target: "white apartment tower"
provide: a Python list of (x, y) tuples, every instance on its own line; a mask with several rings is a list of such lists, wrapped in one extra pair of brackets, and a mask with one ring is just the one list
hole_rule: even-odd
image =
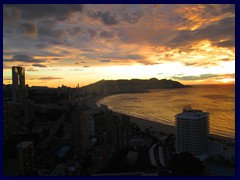
[(206, 152), (207, 150), (207, 146), (209, 131), (209, 114), (208, 112), (204, 112), (201, 110), (195, 110), (190, 108), (192, 107), (187, 107), (185, 108), (184, 108), (182, 113), (175, 115), (176, 119), (177, 135), (176, 142), (177, 152), (188, 152), (193, 154), (194, 155), (199, 155)]

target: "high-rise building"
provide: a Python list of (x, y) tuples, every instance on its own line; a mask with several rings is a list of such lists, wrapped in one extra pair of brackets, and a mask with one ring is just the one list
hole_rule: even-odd
[(81, 145), (81, 152), (82, 154), (86, 152), (85, 151), (89, 148), (89, 137), (90, 133), (89, 122), (89, 115), (88, 111), (83, 111), (81, 114), (81, 143), (80, 141)]
[(83, 154), (88, 147), (89, 145), (89, 125), (88, 112), (86, 111), (82, 111), (79, 109), (75, 109), (73, 112), (72, 116), (73, 118), (73, 124), (72, 122), (73, 128), (73, 147), (74, 153), (76, 156), (83, 155)]
[(25, 122), (28, 126), (32, 126), (34, 124), (35, 110), (35, 105), (33, 100), (27, 100), (23, 102), (22, 107), (23, 107), (24, 115)]
[(130, 127), (129, 129), (130, 124), (130, 120), (129, 116), (121, 115), (121, 117), (113, 118), (112, 123), (112, 128), (111, 126), (112, 131), (111, 131), (113, 139), (113, 145), (114, 151), (117, 151), (125, 148), (128, 147), (129, 143), (130, 135)]
[(33, 149), (33, 141), (23, 141), (17, 145), (17, 156), (18, 160), (19, 174), (21, 175), (25, 175), (31, 172), (33, 169), (34, 154)]
[(4, 109), (3, 118), (3, 123), (4, 129), (3, 127), (4, 133), (4, 142), (8, 140), (10, 135), (10, 129), (9, 114), (9, 110), (8, 109)]
[(178, 152), (188, 152), (193, 154), (194, 155), (199, 155), (206, 152), (207, 150), (207, 146), (209, 131), (209, 114), (208, 112), (204, 112), (201, 110), (195, 110), (190, 108), (192, 107), (186, 107), (188, 108), (184, 108), (182, 113), (175, 115), (176, 119), (177, 137), (176, 141), (177, 149)]
[(25, 69), (23, 67), (19, 67), (13, 66), (12, 69), (12, 82), (13, 94), (13, 98), (14, 102), (20, 102), (24, 100), (25, 98)]

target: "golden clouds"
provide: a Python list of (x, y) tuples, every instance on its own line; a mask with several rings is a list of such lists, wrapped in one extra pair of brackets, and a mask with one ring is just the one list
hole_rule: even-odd
[[(211, 69), (214, 73), (234, 73), (235, 67), (230, 63), (235, 61), (235, 5), (219, 4), (214, 5), (208, 4), (169, 4), (151, 5), (147, 4), (143, 5), (109, 5), (78, 5), (74, 6), (70, 5), (63, 6), (59, 5), (25, 5), (8, 5), (4, 6), (4, 15), (7, 23), (4, 23), (3, 41), (4, 51), (4, 69), (8, 69), (14, 65), (23, 65), (29, 69), (29, 75), (38, 75), (42, 77), (46, 77), (47, 72), (51, 77), (68, 77), (69, 81), (60, 79), (65, 83), (77, 84), (84, 79), (84, 83), (97, 81), (101, 78), (106, 79), (112, 77), (116, 79), (121, 78), (145, 78), (157, 76), (161, 72), (165, 74), (160, 77), (171, 77), (177, 74), (184, 72), (186, 76), (197, 76), (204, 78), (201, 74), (209, 74)], [(187, 81), (194, 82), (191, 78)], [(26, 38), (26, 35), (30, 37), (35, 38)], [(35, 78), (34, 83), (38, 82)], [(127, 73), (123, 73), (126, 69)]]

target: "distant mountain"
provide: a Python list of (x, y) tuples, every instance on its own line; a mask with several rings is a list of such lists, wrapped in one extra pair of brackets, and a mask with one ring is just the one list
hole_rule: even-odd
[(94, 94), (92, 93), (106, 95), (120, 93), (127, 93), (144, 92), (148, 90), (149, 89), (168, 89), (179, 88), (183, 88), (190, 87), (184, 85), (179, 82), (165, 79), (159, 80), (155, 78), (152, 78), (148, 80), (135, 79), (127, 80), (102, 80), (92, 84), (85, 86), (81, 88), (82, 93), (87, 94)]

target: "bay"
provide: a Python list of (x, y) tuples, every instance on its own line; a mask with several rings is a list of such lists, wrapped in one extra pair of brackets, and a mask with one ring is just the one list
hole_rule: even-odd
[(133, 93), (119, 94), (106, 97), (102, 99), (97, 102), (98, 105), (103, 104), (108, 106), (108, 108), (114, 111), (133, 116), (164, 124), (175, 126), (175, 115), (182, 112), (183, 107), (187, 105), (191, 105), (193, 109), (197, 109), (205, 111), (210, 113), (210, 133), (226, 137), (235, 138), (235, 85), (198, 85), (190, 88), (168, 89), (162, 89), (150, 90), (150, 92), (142, 93)]

